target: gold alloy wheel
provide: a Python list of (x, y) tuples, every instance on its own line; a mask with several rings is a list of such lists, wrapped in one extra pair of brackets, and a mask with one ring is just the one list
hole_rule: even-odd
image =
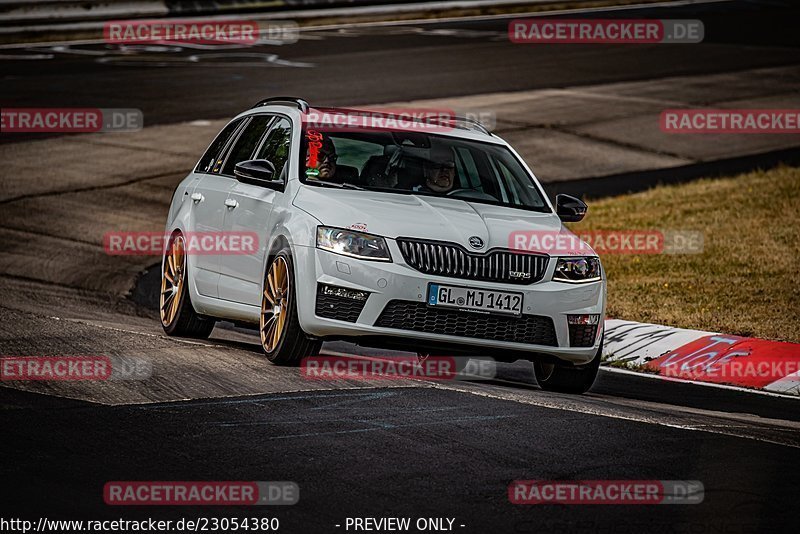
[(163, 265), (160, 301), (160, 315), (163, 326), (171, 325), (178, 312), (185, 280), (186, 264), (185, 246), (183, 237), (179, 235), (172, 240)]
[(284, 331), (290, 304), (290, 285), (288, 265), (284, 257), (278, 256), (272, 263), (265, 280), (260, 319), (260, 331), (262, 346), (266, 352), (273, 352), (278, 344)]

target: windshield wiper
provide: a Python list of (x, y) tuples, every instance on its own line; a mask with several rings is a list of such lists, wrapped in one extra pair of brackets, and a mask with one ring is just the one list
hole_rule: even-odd
[(319, 184), (323, 186), (336, 187), (334, 188), (346, 189), (365, 190), (364, 188), (356, 185), (355, 184), (330, 182), (322, 180), (307, 180), (306, 183), (311, 184)]
[(348, 183), (345, 182), (340, 185), (344, 188), (359, 190), (366, 190), (365, 188), (358, 186), (354, 184)]

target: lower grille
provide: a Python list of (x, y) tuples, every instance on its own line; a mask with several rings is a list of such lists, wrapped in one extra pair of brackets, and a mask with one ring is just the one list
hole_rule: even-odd
[(597, 331), (597, 325), (585, 325), (569, 324), (569, 338), (571, 347), (593, 347)]
[(320, 285), (318, 291), (316, 299), (315, 314), (320, 317), (355, 323), (364, 307), (366, 300), (357, 300), (350, 298), (332, 295), (326, 295), (322, 293), (322, 285)]
[(554, 346), (558, 344), (552, 319), (548, 317), (529, 315), (523, 315), (519, 318), (488, 315), (429, 307), (425, 303), (394, 300), (388, 303), (374, 325), (379, 327), (409, 330), (437, 334), (509, 342)]

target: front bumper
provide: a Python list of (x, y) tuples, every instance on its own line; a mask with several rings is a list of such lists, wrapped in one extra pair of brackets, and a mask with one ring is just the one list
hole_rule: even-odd
[[(552, 357), (579, 365), (589, 362), (596, 354), (601, 339), (605, 306), (605, 281), (576, 285), (550, 281), (555, 267), (555, 258), (551, 258), (542, 281), (527, 285), (504, 284), (430, 275), (422, 273), (405, 264), (396, 243), (387, 239), (394, 262), (363, 261), (307, 246), (296, 246), (294, 250), (296, 289), (300, 325), (307, 334), (323, 338), (393, 338), (413, 352), (421, 342), (468, 346), (477, 353), (495, 357), (508, 351), (529, 355), (532, 360), (538, 357)], [(556, 339), (547, 345), (515, 342), (375, 326), (384, 309), (393, 301), (415, 303), (411, 307), (417, 309), (425, 305), (428, 286), (430, 282), (445, 284), (523, 293), (523, 317), (530, 319), (534, 316), (551, 319)], [(368, 292), (369, 296), (360, 312), (356, 309), (351, 316), (356, 322), (321, 317), (316, 314), (317, 284), (323, 284)], [(592, 346), (571, 348), (567, 314), (600, 314), (600, 320)], [(474, 314), (474, 321), (481, 321), (482, 315)]]

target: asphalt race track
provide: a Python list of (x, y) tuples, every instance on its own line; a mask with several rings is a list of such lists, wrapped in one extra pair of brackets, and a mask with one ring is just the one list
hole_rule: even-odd
[[(150, 303), (155, 286), (152, 273), (139, 276), (142, 258), (97, 258), (99, 244), (81, 234), (144, 218), (160, 229), (174, 185), (186, 174), (184, 141), (177, 137), (150, 156), (180, 162), (168, 171), (139, 181), (93, 183), (117, 172), (106, 162), (92, 167), (88, 183), (54, 190), (8, 192), (12, 176), (3, 175), (0, 224), (0, 355), (105, 354), (149, 360), (154, 374), (148, 380), (101, 383), (9, 383), (0, 388), (2, 516), (35, 519), (195, 518), (216, 516), (280, 518), (282, 533), (343, 533), (347, 517), (454, 518), (453, 531), (465, 533), (604, 532), (693, 533), (797, 532), (800, 470), (800, 399), (668, 381), (603, 368), (591, 392), (579, 397), (547, 393), (537, 387), (530, 363), (499, 364), (496, 379), (437, 382), (418, 380), (310, 381), (296, 369), (275, 367), (264, 359), (256, 333), (223, 324), (204, 342), (165, 337)], [(703, 19), (707, 38), (701, 45), (612, 45), (528, 47), (507, 42), (507, 19), (307, 31), (297, 44), (232, 50), (134, 48), (124, 51), (101, 44), (43, 45), (0, 49), (0, 101), (4, 107), (141, 108), (147, 127), (228, 118), (270, 94), (297, 94), (318, 105), (368, 104), (659, 79), (667, 76), (739, 72), (759, 68), (800, 66), (800, 38), (792, 21), (800, 20), (800, 8), (742, 2), (616, 11), (602, 16)], [(300, 486), (299, 504), (279, 507), (113, 507), (103, 503), (104, 483), (129, 480), (291, 480)], [(509, 482), (528, 479), (603, 480), (698, 480), (706, 490), (702, 504), (645, 506), (517, 506), (508, 501)], [(33, 135), (0, 137), (0, 159), (18, 162)], [(329, 343), (322, 353), (368, 356), (378, 352), (344, 343)], [(57, 156), (41, 154), (56, 170)], [(23, 166), (36, 173), (37, 160)], [(711, 86), (710, 96), (728, 90)]]
[[(379, 103), (506, 91), (527, 90), (630, 80), (643, 80), (685, 74), (735, 71), (748, 68), (794, 64), (800, 59), (797, 32), (784, 21), (796, 19), (800, 11), (796, 6), (764, 11), (763, 6), (749, 2), (727, 2), (680, 8), (634, 10), (637, 18), (698, 18), (704, 21), (706, 34), (702, 45), (573, 46), (569, 45), (523, 46), (508, 42), (507, 19), (418, 25), (365, 27), (308, 32), (294, 45), (219, 50), (154, 47), (121, 51), (103, 45), (54, 45), (3, 50), (2, 97), (5, 106), (47, 105), (53, 107), (141, 108), (147, 125), (191, 120), (230, 117), (269, 95), (301, 95), (314, 105), (337, 106)], [(587, 17), (630, 17), (634, 11), (584, 15)]]
[[(4, 500), (6, 509), (38, 515), (46, 508), (49, 517), (89, 518), (142, 517), (175, 518), (218, 514), (214, 509), (122, 510), (104, 506), (101, 489), (107, 480), (248, 480), (255, 476), (296, 481), (302, 489), (299, 505), (256, 513), (276, 515), (290, 532), (336, 532), (347, 516), (454, 517), (462, 532), (483, 532), (498, 528), (505, 532), (593, 531), (634, 532), (714, 532), (721, 527), (734, 532), (791, 531), (797, 496), (786, 476), (799, 459), (797, 444), (787, 446), (715, 433), (748, 424), (726, 419), (726, 409), (709, 417), (678, 406), (657, 403), (644, 409), (653, 420), (672, 414), (695, 421), (698, 432), (625, 419), (640, 412), (641, 401), (620, 402), (618, 391), (624, 390), (637, 397), (649, 396), (647, 378), (619, 384), (605, 373), (588, 400), (553, 398), (530, 387), (469, 388), (473, 394), (424, 387), (300, 393), (162, 404), (106, 407), (3, 392), (4, 430), (16, 438), (14, 452), (5, 452), (4, 483), (16, 489)], [(645, 506), (515, 507), (507, 502), (508, 481), (527, 477), (546, 479), (632, 479), (703, 480), (706, 494), (702, 505)], [(710, 393), (703, 397), (712, 403), (744, 409), (774, 409), (775, 404)], [(252, 516), (253, 509), (224, 509), (232, 517)], [(799, 422), (781, 431), (797, 436)], [(593, 415), (618, 410), (621, 418)], [(671, 398), (683, 392), (674, 389), (660, 392)], [(502, 400), (507, 396), (523, 397), (523, 402)], [(541, 401), (553, 408), (529, 404)]]

